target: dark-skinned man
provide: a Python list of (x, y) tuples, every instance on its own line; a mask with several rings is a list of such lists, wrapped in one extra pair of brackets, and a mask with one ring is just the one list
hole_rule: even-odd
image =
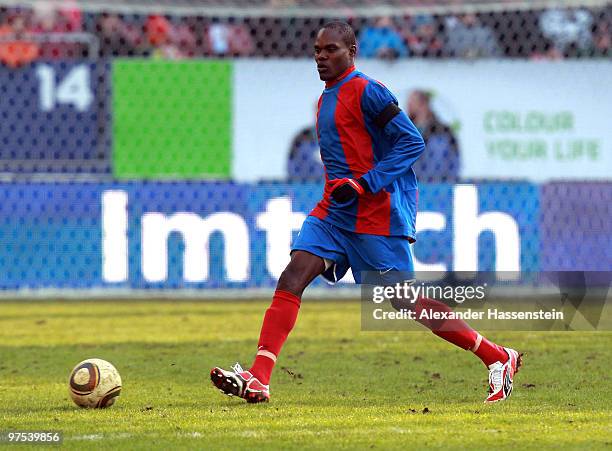
[[(410, 244), (416, 237), (415, 225), (417, 197), (417, 181), (412, 166), (424, 150), (424, 140), (406, 114), (400, 110), (396, 97), (383, 85), (355, 69), (354, 62), (357, 50), (354, 30), (345, 22), (329, 22), (319, 31), (314, 46), (314, 55), (320, 79), (325, 82), (325, 88), (318, 102), (317, 133), (326, 176), (323, 197), (304, 222), (300, 232), (292, 247), (290, 262), (279, 278), (272, 302), (265, 314), (253, 365), (246, 371), (237, 363), (231, 371), (216, 367), (211, 370), (212, 383), (225, 394), (241, 397), (252, 403), (269, 401), (269, 379), (282, 347), (296, 321), (304, 289), (320, 274), (332, 284), (341, 279), (350, 268), (357, 283), (361, 283), (365, 272), (382, 275), (412, 274), (414, 268)], [(448, 320), (443, 323), (420, 321), (437, 335), (462, 348), (474, 352), (489, 368), (490, 392), (486, 402), (493, 402), (507, 398), (512, 390), (512, 379), (520, 364), (520, 357), (516, 351), (492, 343), (472, 329), (463, 320)], [(415, 310), (449, 311), (447, 306), (433, 299), (420, 298), (414, 304)]]

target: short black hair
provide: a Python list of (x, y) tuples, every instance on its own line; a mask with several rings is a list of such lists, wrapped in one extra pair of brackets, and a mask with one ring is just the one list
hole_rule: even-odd
[(331, 21), (326, 23), (325, 23), (321, 29), (329, 29), (337, 31), (341, 36), (343, 41), (346, 45), (348, 47), (356, 45), (356, 39), (354, 31), (350, 24), (346, 22), (342, 21)]

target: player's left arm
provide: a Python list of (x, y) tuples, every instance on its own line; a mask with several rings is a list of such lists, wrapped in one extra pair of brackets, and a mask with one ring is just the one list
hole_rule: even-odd
[(390, 185), (398, 178), (405, 174), (424, 151), (426, 145), (421, 135), (406, 113), (401, 110), (395, 97), (386, 87), (376, 82), (370, 82), (364, 91), (362, 99), (362, 109), (365, 115), (375, 126), (382, 130), (383, 134), (390, 144), (390, 150), (377, 162), (376, 166), (361, 177), (371, 192), (375, 193)]

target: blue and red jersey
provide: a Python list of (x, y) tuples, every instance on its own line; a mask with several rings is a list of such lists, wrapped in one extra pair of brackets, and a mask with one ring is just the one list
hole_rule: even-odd
[[(325, 167), (326, 183), (323, 198), (312, 211), (311, 215), (344, 229), (358, 233), (389, 236), (405, 236), (414, 241), (416, 233), (415, 226), (418, 193), (416, 176), (411, 166), (423, 152), (425, 145), (420, 133), (404, 112), (397, 114), (384, 125), (380, 124), (380, 115), (391, 103), (398, 104), (396, 97), (383, 85), (351, 67), (338, 80), (327, 84), (318, 102), (317, 131), (322, 160)], [(351, 204), (345, 206), (337, 205), (331, 197), (330, 181), (335, 179), (364, 177), (372, 192), (367, 192)]]

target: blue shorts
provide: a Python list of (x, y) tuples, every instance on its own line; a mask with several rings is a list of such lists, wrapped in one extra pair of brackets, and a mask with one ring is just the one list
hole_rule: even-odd
[(356, 283), (381, 283), (369, 281), (372, 275), (383, 278), (388, 277), (387, 282), (393, 283), (410, 279), (414, 270), (412, 252), (407, 237), (374, 235), (351, 232), (312, 216), (308, 216), (304, 222), (298, 236), (292, 246), (292, 251), (303, 250), (334, 262), (322, 275), (330, 284), (342, 279), (350, 267)]

